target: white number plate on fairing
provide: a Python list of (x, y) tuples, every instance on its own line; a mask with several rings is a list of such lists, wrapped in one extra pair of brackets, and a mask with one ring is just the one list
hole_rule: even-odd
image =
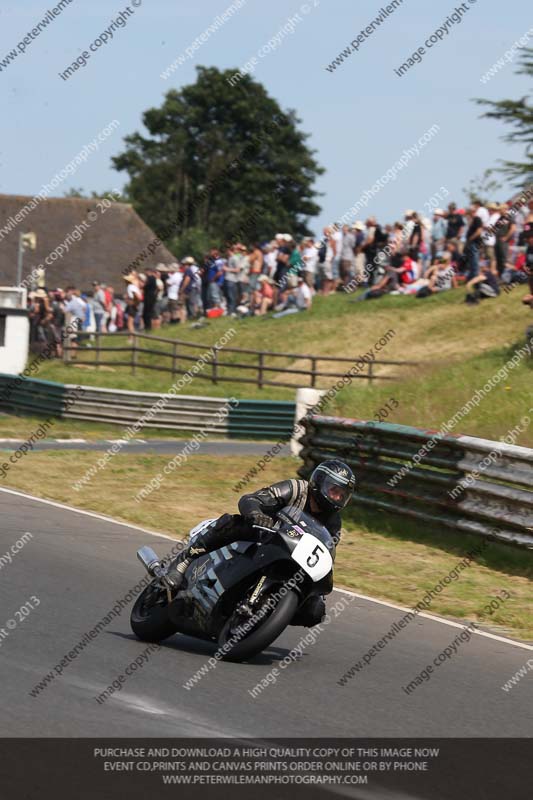
[(333, 560), (327, 547), (315, 537), (308, 533), (303, 533), (302, 537), (291, 554), (292, 557), (316, 583), (323, 578), (331, 571), (333, 564)]

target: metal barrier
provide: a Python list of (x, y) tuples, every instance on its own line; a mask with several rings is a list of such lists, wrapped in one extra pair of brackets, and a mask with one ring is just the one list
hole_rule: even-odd
[(478, 534), (505, 543), (533, 549), (533, 449), (466, 436), (445, 435), (413, 427), (315, 415), (304, 418), (301, 456), (304, 462), (298, 474), (306, 478), (318, 462), (328, 458), (341, 458), (353, 468), (360, 488), (353, 498), (358, 504), (439, 524), (470, 534)]
[[(162, 407), (157, 409), (151, 418), (143, 422), (143, 427), (185, 431), (206, 431), (232, 438), (255, 436), (266, 439), (277, 439), (290, 436), (294, 426), (295, 403), (285, 402), (240, 400), (237, 405), (231, 403), (229, 398), (174, 395), (118, 390), (84, 386), (82, 394), (74, 393), (78, 387), (72, 384), (60, 384), (42, 380), (10, 375), (0, 374), (0, 408), (9, 412), (53, 416), (119, 425), (126, 427), (135, 423), (159, 401), (164, 401)], [(220, 414), (226, 408), (227, 414)]]

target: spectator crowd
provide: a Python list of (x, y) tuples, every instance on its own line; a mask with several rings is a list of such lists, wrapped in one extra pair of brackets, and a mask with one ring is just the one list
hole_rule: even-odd
[(355, 300), (375, 299), (387, 294), (408, 294), (420, 298), (464, 285), (466, 302), (473, 304), (511, 290), (516, 284), (530, 284), (523, 301), (533, 307), (533, 199), (526, 203), (473, 203), (467, 210), (450, 203), (447, 209), (434, 208), (432, 220), (408, 209), (402, 221), (383, 225), (374, 217), (349, 225), (325, 227), (320, 241), (308, 236), (298, 240), (289, 233), (278, 233), (271, 241), (249, 245), (237, 242), (221, 250), (214, 248), (201, 259), (188, 256), (173, 264), (145, 268), (144, 273), (131, 272), (124, 277), (124, 291), (119, 293), (95, 279), (90, 290), (37, 287), (28, 294), (32, 349), (36, 352), (51, 345), (61, 358), (65, 327), (78, 332), (68, 336), (74, 347), (82, 334), (129, 332), (158, 330), (163, 323), (178, 324), (204, 317), (233, 316), (263, 316), (270, 312), (276, 317), (310, 310), (315, 294), (330, 295), (338, 291), (351, 293), (361, 289)]

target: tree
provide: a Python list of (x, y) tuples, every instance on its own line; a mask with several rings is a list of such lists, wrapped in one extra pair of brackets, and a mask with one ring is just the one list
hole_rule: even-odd
[(293, 110), (284, 111), (262, 86), (246, 74), (236, 87), (229, 84), (234, 70), (221, 71), (213, 67), (199, 67), (196, 83), (168, 92), (161, 107), (147, 110), (142, 118), (149, 136), (136, 132), (126, 137), (126, 150), (112, 159), (116, 169), (128, 173), (127, 191), (136, 210), (152, 229), (171, 247), (177, 248), (180, 242), (205, 243), (205, 247), (243, 239), (248, 242), (269, 238), (278, 230), (308, 235), (307, 218), (318, 215), (320, 208), (315, 202), (314, 179), (323, 172), (306, 143), (308, 135), (298, 129), (300, 121)]
[(126, 203), (130, 202), (127, 195), (126, 191), (119, 192), (118, 190), (108, 190), (101, 192), (93, 191), (89, 194), (81, 187), (79, 188), (72, 188), (66, 192), (64, 192), (64, 197), (68, 198), (95, 199), (108, 199), (112, 201), (118, 201)]
[[(502, 140), (512, 143), (525, 144), (525, 160), (521, 162), (513, 161), (502, 161), (502, 167), (498, 169), (521, 188), (533, 182), (533, 108), (527, 95), (517, 100), (511, 100), (491, 101), (479, 98), (474, 102), (491, 109), (482, 115), (483, 117), (500, 120), (511, 127), (511, 131), (504, 136)], [(533, 76), (533, 48), (525, 48), (519, 60), (519, 65), (515, 73)]]
[(485, 205), (495, 198), (495, 193), (502, 188), (499, 182), (492, 178), (495, 169), (486, 169), (481, 176), (477, 176), (470, 180), (468, 187), (464, 187), (463, 190), (468, 197), (470, 204), (477, 200)]

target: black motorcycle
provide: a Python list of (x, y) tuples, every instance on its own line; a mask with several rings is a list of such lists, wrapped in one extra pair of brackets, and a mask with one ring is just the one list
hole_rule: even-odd
[[(287, 507), (277, 514), (274, 529), (261, 528), (261, 542), (236, 542), (194, 560), (188, 567), (182, 589), (173, 592), (170, 574), (173, 564), (164, 565), (150, 547), (142, 547), (136, 555), (154, 579), (137, 599), (131, 613), (131, 629), (142, 641), (159, 642), (178, 632), (217, 643), (219, 658), (234, 661), (245, 661), (257, 655), (271, 644), (288, 625), (309, 625), (309, 609), (322, 607), (321, 596), (333, 591), (332, 571), (335, 554), (335, 542), (327, 529), (309, 515), (293, 507)], [(190, 543), (214, 521), (207, 519), (190, 531)]]

